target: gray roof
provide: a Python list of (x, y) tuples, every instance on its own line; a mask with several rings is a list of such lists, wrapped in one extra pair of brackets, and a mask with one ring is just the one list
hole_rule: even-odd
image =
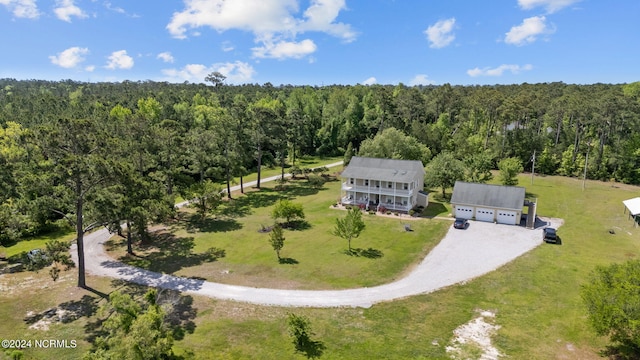
[(424, 167), (421, 161), (417, 160), (405, 160), (359, 157), (353, 156), (349, 164), (342, 173), (342, 177), (349, 178), (356, 178), (385, 181), (404, 182), (410, 182), (414, 180), (418, 174), (422, 177), (424, 176)]
[(454, 186), (453, 194), (451, 200), (451, 204), (460, 205), (483, 206), (493, 208), (516, 210), (521, 211), (524, 205), (525, 192), (525, 188), (521, 187), (495, 185), (457, 181)]

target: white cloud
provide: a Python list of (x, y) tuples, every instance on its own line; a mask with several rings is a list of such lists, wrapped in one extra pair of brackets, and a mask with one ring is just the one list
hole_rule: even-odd
[(115, 6), (109, 1), (105, 1), (104, 4), (107, 9), (121, 14), (126, 14), (126, 12), (123, 8)]
[(121, 51), (116, 51), (111, 54), (108, 58), (108, 62), (105, 68), (112, 69), (131, 69), (134, 65), (134, 61), (132, 57), (128, 56), (126, 50), (119, 50)]
[(49, 56), (49, 58), (53, 64), (57, 65), (64, 68), (74, 68), (85, 60), (84, 55), (88, 54), (89, 52), (88, 48), (72, 47), (57, 54), (57, 56)]
[[(345, 0), (311, 0), (309, 6), (303, 13), (302, 17), (295, 16), (300, 10), (297, 0), (185, 0), (185, 9), (179, 12), (175, 12), (166, 28), (173, 37), (183, 39), (189, 36), (195, 36), (198, 28), (209, 27), (219, 32), (235, 29), (254, 33), (256, 43), (260, 44), (258, 55), (269, 54), (274, 47), (292, 47), (295, 43), (297, 52), (290, 50), (294, 58), (300, 58), (302, 53), (310, 54), (311, 48), (310, 40), (296, 41), (296, 36), (301, 33), (313, 31), (326, 33), (342, 39), (347, 42), (352, 41), (356, 38), (356, 33), (352, 30), (350, 25), (335, 21), (340, 12), (346, 8)], [(314, 43), (313, 51), (317, 50)]]
[(377, 83), (377, 79), (374, 77), (370, 77), (362, 82), (363, 85), (372, 85)]
[(56, 0), (57, 7), (53, 9), (57, 18), (67, 22), (71, 22), (71, 17), (75, 16), (79, 18), (87, 18), (88, 16), (84, 11), (74, 4), (74, 0)]
[(538, 36), (544, 34), (550, 34), (556, 31), (546, 25), (546, 16), (534, 16), (523, 20), (522, 24), (511, 28), (509, 32), (507, 32), (504, 40), (506, 43), (519, 46), (536, 41)]
[(224, 41), (222, 44), (222, 45), (221, 49), (225, 52), (233, 51), (235, 49), (231, 42), (228, 41)]
[(582, 0), (518, 0), (518, 3), (521, 8), (525, 10), (529, 10), (538, 7), (544, 7), (548, 13), (553, 13), (571, 5)]
[(523, 71), (528, 71), (533, 69), (533, 66), (530, 64), (526, 64), (521, 66), (512, 64), (503, 64), (495, 68), (491, 68), (487, 67), (481, 69), (477, 67), (476, 68), (467, 70), (467, 74), (472, 77), (485, 76), (502, 76), (505, 71), (509, 71), (513, 74), (517, 74)]
[(423, 85), (431, 85), (435, 84), (435, 81), (427, 78), (429, 77), (425, 74), (417, 74), (409, 83), (410, 86)]
[(258, 58), (275, 58), (277, 59), (294, 58), (298, 59), (303, 57), (316, 51), (317, 47), (313, 41), (308, 39), (306, 39), (300, 42), (295, 42), (281, 41), (275, 44), (270, 41), (265, 41), (263, 46), (252, 48), (254, 56)]
[(201, 64), (191, 64), (187, 65), (181, 69), (165, 69), (161, 72), (167, 77), (167, 81), (174, 82), (182, 82), (187, 81), (195, 83), (203, 83), (206, 76), (211, 73), (217, 71), (226, 76), (226, 82), (237, 84), (248, 83), (252, 81), (255, 74), (255, 71), (251, 65), (245, 62), (235, 61), (237, 62), (220, 63), (214, 64), (208, 67)]
[(310, 7), (303, 13), (306, 20), (300, 23), (299, 28), (300, 31), (314, 31), (325, 32), (337, 37), (343, 38), (347, 42), (354, 41), (357, 36), (356, 32), (351, 29), (350, 25), (342, 23), (335, 23), (334, 21), (338, 16), (340, 11), (346, 8), (345, 0), (312, 0)]
[(89, 72), (93, 72), (95, 70), (95, 66), (94, 65), (90, 65), (85, 67), (85, 71)]
[(162, 60), (167, 63), (172, 63), (174, 62), (174, 58), (170, 52), (162, 52), (157, 55), (157, 58)]
[(15, 17), (20, 18), (27, 18), (34, 19), (39, 17), (40, 15), (36, 2), (36, 0), (0, 0), (0, 4), (4, 5)]
[(455, 39), (455, 35), (452, 33), (454, 29), (455, 23), (455, 18), (449, 18), (451, 19), (441, 20), (430, 26), (424, 31), (430, 43), (430, 48), (442, 48), (448, 46)]

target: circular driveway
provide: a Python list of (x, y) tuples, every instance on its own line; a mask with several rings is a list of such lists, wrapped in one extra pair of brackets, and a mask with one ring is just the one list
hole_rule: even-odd
[[(225, 300), (231, 300), (262, 305), (297, 307), (369, 307), (373, 304), (430, 292), (475, 278), (497, 269), (536, 247), (542, 243), (542, 233), (541, 229), (531, 230), (516, 226), (471, 221), (466, 230), (459, 230), (452, 227), (438, 245), (405, 277), (394, 282), (374, 287), (340, 290), (292, 290), (257, 288), (222, 284), (157, 273), (127, 265), (111, 258), (105, 253), (104, 244), (111, 236), (106, 228), (84, 236), (86, 272), (91, 274), (129, 281), (138, 284), (175, 290)], [(544, 219), (552, 226), (557, 227), (561, 225), (561, 219)], [(77, 251), (72, 250), (73, 259), (77, 262)]]

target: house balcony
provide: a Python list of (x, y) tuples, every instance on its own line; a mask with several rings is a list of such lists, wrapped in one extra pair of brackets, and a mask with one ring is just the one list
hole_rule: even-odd
[(346, 182), (342, 182), (342, 190), (347, 191), (352, 191), (360, 193), (364, 193), (386, 195), (393, 195), (400, 196), (409, 197), (413, 195), (413, 190), (405, 189), (397, 189), (379, 186), (372, 185), (368, 186), (349, 184)]

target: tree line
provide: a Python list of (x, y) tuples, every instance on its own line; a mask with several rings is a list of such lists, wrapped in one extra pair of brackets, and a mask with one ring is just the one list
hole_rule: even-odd
[(504, 159), (516, 159), (525, 170), (531, 170), (534, 152), (536, 173), (581, 176), (586, 168), (587, 178), (640, 184), (640, 83), (577, 85), (557, 83), (483, 86), (473, 86), (337, 85), (320, 87), (262, 84), (224, 85), (224, 76), (212, 73), (205, 84), (174, 84), (151, 81), (108, 83), (0, 79), (0, 242), (6, 245), (23, 237), (51, 230), (63, 222), (73, 225), (78, 235), (78, 246), (81, 251), (83, 233), (100, 225), (119, 232), (121, 223), (127, 223), (130, 236), (145, 237), (147, 223), (172, 215), (175, 197), (203, 199), (219, 192), (213, 182), (229, 189), (234, 179), (257, 171), (259, 186), (263, 166), (280, 167), (282, 172), (304, 156), (341, 156), (346, 154), (387, 154), (392, 157), (420, 159), (427, 165), (433, 159), (450, 165), (454, 159), (463, 162), (470, 178), (481, 179)]

